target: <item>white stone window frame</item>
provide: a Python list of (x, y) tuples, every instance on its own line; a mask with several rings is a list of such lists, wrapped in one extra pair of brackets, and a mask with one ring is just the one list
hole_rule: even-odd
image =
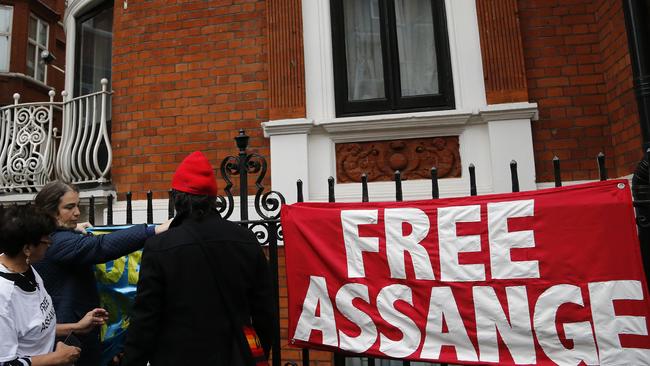
[[(30, 19), (36, 20), (36, 39), (32, 38), (29, 33), (29, 21), (28, 24), (28, 30), (27, 34), (28, 44), (35, 47), (35, 53), (31, 55), (29, 53), (27, 56), (32, 58), (34, 65), (34, 69), (33, 74), (26, 75), (45, 84), (47, 83), (47, 79), (48, 69), (47, 65), (44, 65), (43, 70), (43, 80), (38, 79), (38, 66), (42, 61), (40, 52), (48, 50), (49, 45), (50, 29), (49, 23), (30, 12)], [(42, 25), (46, 28), (45, 37), (45, 41), (41, 44), (40, 34), (39, 30)]]
[[(456, 107), (450, 110), (336, 118), (335, 106), (331, 29), (329, 0), (302, 0), (306, 95), (306, 119), (276, 120), (263, 123), (265, 136), (270, 137), (272, 187), (286, 195), (288, 202), (296, 202), (296, 180), (302, 180), (305, 200), (327, 201), (327, 177), (336, 175), (335, 143), (459, 135), (462, 177), (440, 180), (440, 196), (469, 196), (469, 180), (468, 167), (471, 162), (475, 165), (478, 193), (509, 192), (511, 184), (509, 162), (517, 160), (520, 190), (535, 190), (535, 171), (532, 141), (531, 122), (537, 115), (537, 104), (529, 102), (487, 105), (485, 92), (476, 5), (475, 0), (446, 0), (445, 4)], [(403, 181), (404, 200), (431, 197), (431, 185), (429, 180)], [(391, 201), (395, 199), (395, 186), (393, 182), (378, 182), (369, 184), (370, 201)], [(361, 201), (360, 183), (335, 184), (336, 199), (342, 201)]]
[(0, 72), (10, 72), (11, 52), (12, 37), (13, 19), (13, 6), (8, 5), (0, 4), (0, 10), (5, 11), (3, 10), (8, 10), (10, 14), (9, 19), (9, 28), (8, 26), (9, 31), (5, 33), (0, 31), (0, 37), (7, 37), (7, 49), (3, 52), (1, 49), (0, 52), (2, 53), (2, 57), (6, 57), (6, 69), (0, 68)]

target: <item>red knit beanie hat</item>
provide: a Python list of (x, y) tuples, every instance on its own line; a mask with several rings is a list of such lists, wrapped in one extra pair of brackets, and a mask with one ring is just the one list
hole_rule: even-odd
[(205, 155), (199, 151), (195, 151), (186, 157), (181, 163), (174, 174), (172, 182), (172, 188), (178, 191), (198, 195), (218, 196), (218, 192), (217, 185), (213, 169)]

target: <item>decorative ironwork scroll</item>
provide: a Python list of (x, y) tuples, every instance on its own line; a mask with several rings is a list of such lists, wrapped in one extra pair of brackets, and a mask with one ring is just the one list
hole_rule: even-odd
[(29, 103), (19, 104), (20, 94), (14, 94), (14, 104), (0, 109), (0, 192), (32, 192), (47, 183), (52, 176), (55, 148), (53, 138), (53, 127), (52, 122), (56, 103), (53, 102), (55, 92), (49, 91), (50, 103)]
[(238, 156), (228, 156), (223, 159), (220, 168), (220, 173), (222, 178), (226, 183), (224, 189), (226, 196), (219, 196), (218, 201), (219, 211), (226, 220), (232, 215), (234, 208), (234, 199), (232, 189), (233, 185), (232, 176), (239, 176), (240, 220), (248, 220), (248, 214), (247, 210), (248, 204), (248, 175), (258, 175), (255, 183), (256, 191), (254, 202), (256, 212), (259, 217), (266, 220), (270, 220), (279, 219), (281, 205), (285, 203), (285, 199), (283, 195), (276, 191), (269, 191), (264, 194), (264, 187), (262, 183), (268, 168), (266, 160), (263, 156), (255, 153), (248, 154), (246, 151), (248, 144), (249, 136), (246, 135), (243, 129), (240, 129), (239, 134), (236, 138), (237, 145), (240, 150)]

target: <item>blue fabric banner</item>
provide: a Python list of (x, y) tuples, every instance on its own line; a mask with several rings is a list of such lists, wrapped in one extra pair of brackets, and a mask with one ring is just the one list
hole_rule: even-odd
[[(127, 329), (129, 325), (132, 305), (134, 301), (139, 274), (142, 251), (140, 250), (107, 263), (95, 265), (95, 271), (100, 299), (100, 306), (108, 311), (110, 315), (108, 322), (101, 328), (101, 338), (103, 350), (101, 365), (106, 365), (116, 355), (122, 351)], [(86, 229), (96, 235), (101, 235), (131, 227), (131, 225), (123, 225), (119, 226), (107, 226), (97, 227)]]

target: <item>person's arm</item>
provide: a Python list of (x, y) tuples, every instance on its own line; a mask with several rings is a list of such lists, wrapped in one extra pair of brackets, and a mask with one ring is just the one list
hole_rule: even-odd
[(75, 333), (82, 334), (90, 332), (95, 327), (105, 324), (108, 318), (108, 313), (105, 309), (97, 308), (90, 311), (79, 321), (75, 323), (70, 323), (56, 324), (56, 336), (66, 336), (73, 332)]
[(261, 247), (256, 243), (254, 244), (258, 246), (257, 262), (255, 263), (256, 273), (255, 277), (256, 281), (250, 296), (249, 303), (251, 307), (251, 314), (252, 324), (268, 357), (271, 347), (276, 325), (273, 300), (273, 289), (271, 281), (271, 275), (269, 269), (268, 262)]
[[(72, 365), (79, 358), (81, 350), (77, 347), (70, 346), (58, 341), (55, 351), (47, 354), (34, 356), (31, 357), (31, 366), (49, 366)], [(16, 364), (22, 366), (24, 364)]]
[(15, 327), (15, 323), (8, 316), (0, 315), (0, 366), (22, 366), (31, 364), (33, 366), (48, 366), (69, 365), (79, 358), (80, 349), (76, 347), (71, 347), (59, 342), (55, 351), (47, 354), (28, 357), (19, 357), (16, 353), (18, 349), (18, 333)]
[(146, 366), (152, 351), (151, 347), (155, 344), (154, 340), (157, 336), (162, 315), (164, 293), (165, 289), (164, 277), (157, 257), (159, 254), (149, 248), (149, 244), (144, 248), (140, 269), (140, 273), (135, 300), (132, 312), (132, 316), (124, 348), (124, 356), (121, 366)]
[(154, 235), (159, 234), (167, 230), (172, 220), (171, 219), (161, 224), (151, 228), (145, 224), (138, 225), (125, 229), (102, 235), (84, 235), (77, 232), (68, 230), (62, 231), (58, 231), (52, 234), (53, 242), (46, 254), (47, 258), (53, 261), (71, 264), (96, 264), (114, 260), (142, 248), (146, 239)]
[(72, 231), (58, 231), (52, 234), (52, 244), (48, 249), (46, 255), (49, 260), (69, 264), (91, 264), (104, 263), (108, 261), (116, 259), (142, 248), (145, 240), (149, 237), (154, 235), (153, 229), (148, 230), (146, 225), (135, 225), (130, 228), (113, 232), (108, 234), (94, 236), (92, 235), (85, 235)]

